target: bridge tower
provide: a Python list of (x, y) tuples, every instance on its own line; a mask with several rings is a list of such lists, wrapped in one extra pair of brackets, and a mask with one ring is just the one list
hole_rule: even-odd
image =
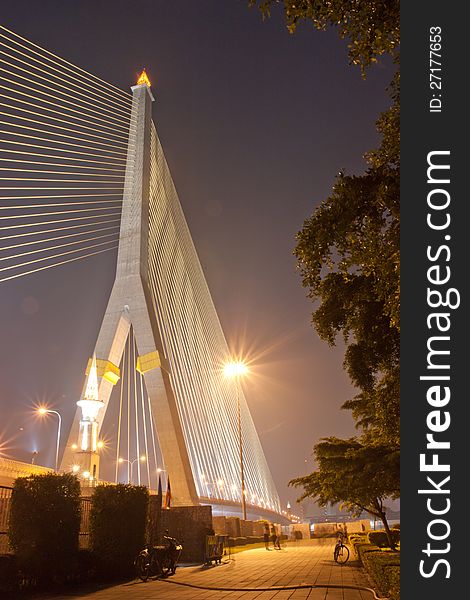
[[(132, 107), (126, 167), (116, 275), (114, 283), (95, 347), (95, 358), (89, 362), (83, 396), (79, 402), (61, 464), (61, 469), (70, 470), (72, 463), (97, 475), (98, 457), (95, 438), (88, 437), (101, 429), (113, 386), (120, 378), (119, 367), (128, 335), (132, 325), (139, 356), (137, 367), (143, 376), (155, 420), (155, 425), (166, 467), (171, 476), (173, 505), (186, 505), (199, 504), (174, 394), (171, 386), (168, 362), (164, 354), (149, 283), (149, 206), (151, 155), (152, 104), (154, 100), (149, 81), (144, 72), (132, 90)], [(90, 379), (96, 375), (98, 397), (90, 397)]]

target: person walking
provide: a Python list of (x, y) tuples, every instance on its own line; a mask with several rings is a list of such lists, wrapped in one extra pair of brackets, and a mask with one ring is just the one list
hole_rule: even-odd
[(269, 524), (266, 522), (264, 526), (264, 532), (263, 537), (266, 550), (270, 550), (269, 546), (270, 536), (270, 531)]
[(271, 524), (270, 532), (271, 534), (271, 541), (273, 545), (273, 549), (279, 549), (276, 543), (277, 541), (277, 533), (274, 524)]

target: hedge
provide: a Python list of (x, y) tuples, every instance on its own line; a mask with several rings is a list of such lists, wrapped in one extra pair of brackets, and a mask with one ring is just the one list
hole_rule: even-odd
[(13, 594), (19, 591), (19, 576), (16, 556), (12, 555), (0, 555), (0, 597), (7, 598), (12, 596), (4, 595), (5, 594)]
[(78, 554), (80, 519), (80, 485), (78, 479), (72, 474), (57, 474), (50, 473), (42, 475), (33, 475), (16, 479), (13, 488), (9, 526), (9, 542), (16, 555), (18, 567), (26, 578), (39, 585), (64, 581), (73, 569)]
[[(387, 535), (385, 530), (379, 530), (375, 531), (370, 531), (368, 534), (368, 538), (371, 544), (375, 544), (377, 546), (381, 548), (386, 548), (390, 547)], [(400, 529), (391, 529), (390, 531), (392, 539), (395, 545), (396, 546), (400, 541)]]
[(384, 551), (377, 546), (366, 542), (355, 542), (354, 549), (356, 554), (371, 577), (378, 589), (384, 594), (392, 600), (400, 600), (400, 553), (392, 551)]
[(393, 600), (399, 600), (400, 596), (400, 553), (391, 551), (385, 552), (379, 550), (374, 552), (368, 552), (363, 554), (363, 562), (364, 566), (370, 574), (377, 585), (383, 592)]
[(103, 485), (96, 488), (93, 495), (90, 513), (90, 548), (100, 574), (106, 577), (127, 577), (133, 574), (134, 559), (145, 544), (145, 539), (149, 496), (147, 487), (118, 484), (109, 486)]
[(348, 540), (350, 545), (354, 546), (355, 544), (362, 543), (367, 543), (368, 541), (368, 537), (367, 533), (356, 533), (348, 535)]

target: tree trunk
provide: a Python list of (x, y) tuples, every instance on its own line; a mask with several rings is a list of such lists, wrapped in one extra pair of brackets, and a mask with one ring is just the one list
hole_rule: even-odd
[(380, 518), (384, 526), (385, 531), (386, 533), (390, 548), (395, 551), (395, 543), (394, 543), (390, 528), (389, 527), (385, 512), (384, 511), (380, 511)]

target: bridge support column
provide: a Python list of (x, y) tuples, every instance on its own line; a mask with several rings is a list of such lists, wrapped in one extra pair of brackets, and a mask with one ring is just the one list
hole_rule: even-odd
[[(131, 325), (134, 331), (138, 352), (141, 358), (139, 368), (144, 377), (166, 470), (171, 480), (173, 505), (193, 505), (199, 503), (174, 394), (172, 389), (168, 364), (165, 358), (148, 281), (149, 263), (148, 259), (151, 129), (151, 107), (153, 99), (149, 86), (144, 83), (133, 87), (133, 103), (126, 169), (116, 277), (95, 348), (97, 363), (105, 366), (97, 372), (98, 396), (104, 407), (95, 418), (100, 431), (114, 384), (113, 378), (107, 377), (106, 365), (119, 377), (119, 366)], [(72, 447), (79, 437), (79, 409), (76, 414), (62, 461), (62, 469), (69, 470), (75, 457)], [(152, 355), (155, 359), (153, 365), (149, 360)]]

